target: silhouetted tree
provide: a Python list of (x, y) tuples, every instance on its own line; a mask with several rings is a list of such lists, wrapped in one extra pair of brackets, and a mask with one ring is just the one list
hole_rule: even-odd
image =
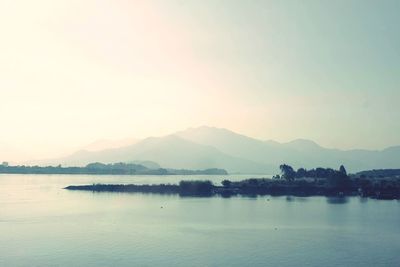
[(296, 173), (292, 167), (286, 164), (282, 164), (281, 166), (280, 164), (280, 169), (282, 173), (282, 177), (288, 181), (293, 181), (296, 175)]
[(339, 169), (339, 170), (343, 175), (347, 176), (347, 172), (344, 166), (342, 164)]
[(224, 180), (221, 182), (224, 187), (231, 187), (229, 186), (233, 183), (232, 182), (228, 180)]
[(345, 168), (342, 166), (340, 166), (340, 170), (338, 171), (334, 171), (331, 175), (327, 177), (328, 179), (328, 183), (337, 190), (344, 191), (349, 190), (351, 186), (351, 181), (346, 172)]
[(307, 177), (307, 170), (303, 168), (299, 168), (296, 173), (296, 177), (301, 178)]

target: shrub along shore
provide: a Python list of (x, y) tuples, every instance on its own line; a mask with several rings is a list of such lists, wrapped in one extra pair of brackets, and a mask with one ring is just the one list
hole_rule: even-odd
[(282, 195), (305, 196), (359, 196), (380, 199), (400, 199), (400, 177), (396, 176), (390, 177), (370, 177), (353, 175), (348, 176), (343, 166), (338, 170), (318, 168), (314, 170), (309, 170), (301, 169), (300, 173), (307, 176), (302, 177), (288, 165), (281, 165), (282, 175), (278, 175), (271, 179), (267, 178), (253, 178), (240, 181), (234, 181), (224, 180), (221, 185), (214, 185), (210, 180), (200, 181), (182, 181), (178, 184), (139, 185), (105, 184), (81, 185), (72, 185), (64, 188), (70, 190), (80, 190), (98, 192), (133, 192), (163, 194), (178, 194), (182, 196), (202, 196), (206, 197), (219, 195), (225, 197), (240, 195), (244, 196), (265, 195), (273, 195), (278, 196)]

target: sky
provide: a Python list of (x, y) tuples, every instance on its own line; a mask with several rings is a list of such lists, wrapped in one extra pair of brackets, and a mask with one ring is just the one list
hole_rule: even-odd
[(0, 112), (2, 121), (0, 131), (0, 160), (23, 160), (53, 157), (68, 153), (99, 139), (143, 138), (149, 136), (160, 136), (191, 127), (206, 125), (226, 128), (256, 138), (284, 142), (299, 138), (311, 139), (323, 146), (345, 149), (357, 148), (378, 149), (400, 144), (400, 16), (400, 1), (339, 0), (277, 1), (204, 0), (200, 1), (168, 0), (153, 1), (113, 0), (36, 0), (1, 0), (0, 6)]

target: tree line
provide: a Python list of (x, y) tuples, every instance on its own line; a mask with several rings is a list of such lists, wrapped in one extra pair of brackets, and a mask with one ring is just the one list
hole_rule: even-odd
[(198, 170), (176, 169), (168, 169), (164, 168), (150, 169), (140, 164), (126, 163), (119, 163), (105, 164), (97, 162), (95, 163), (91, 163), (83, 167), (64, 167), (60, 165), (56, 166), (24, 166), (26, 165), (11, 166), (5, 163), (0, 164), (0, 173), (30, 174), (84, 174), (107, 175), (225, 175), (227, 174), (226, 170), (213, 168), (212, 169)]

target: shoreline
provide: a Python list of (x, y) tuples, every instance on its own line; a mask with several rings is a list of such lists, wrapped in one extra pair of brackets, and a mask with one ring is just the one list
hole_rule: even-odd
[(284, 196), (307, 197), (315, 196), (336, 197), (343, 197), (358, 196), (367, 198), (387, 200), (400, 200), (400, 188), (362, 188), (358, 187), (338, 188), (316, 185), (310, 182), (303, 182), (298, 183), (261, 179), (250, 179), (237, 182), (233, 182), (228, 186), (218, 186), (214, 185), (209, 181), (182, 181), (178, 184), (155, 184), (151, 185), (147, 184), (142, 185), (128, 184), (103, 184), (81, 185), (71, 185), (63, 188), (67, 190), (80, 191), (105, 192), (134, 193), (163, 194), (177, 195), (185, 197), (222, 197), (245, 196)]

